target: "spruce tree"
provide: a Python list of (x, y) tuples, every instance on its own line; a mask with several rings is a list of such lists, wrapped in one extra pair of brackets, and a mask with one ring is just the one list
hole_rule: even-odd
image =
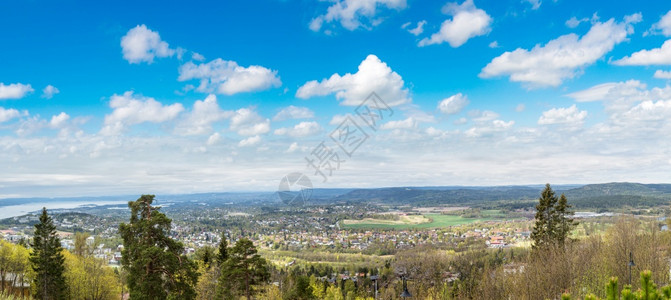
[(34, 291), (33, 297), (36, 299), (48, 300), (65, 299), (66, 295), (66, 287), (64, 275), (64, 258), (60, 241), (56, 233), (56, 228), (51, 217), (47, 213), (46, 208), (43, 208), (39, 221), (35, 226), (35, 232), (31, 246), (33, 251), (30, 255), (30, 261), (35, 274), (33, 281)]
[(210, 246), (204, 246), (200, 248), (198, 248), (195, 252), (195, 258), (198, 260), (202, 261), (205, 266), (205, 267), (209, 269), (212, 264), (212, 261), (215, 259), (214, 248)]
[(181, 243), (172, 239), (169, 235), (171, 228), (171, 220), (156, 207), (152, 206), (154, 195), (142, 195), (138, 200), (129, 202), (131, 215), (129, 224), (122, 223), (119, 227), (119, 231), (123, 239), (124, 248), (122, 252), (122, 265), (128, 271), (127, 282), (131, 299), (143, 300), (164, 299), (194, 299), (196, 295), (194, 289), (198, 276), (195, 263), (191, 261), (183, 254), (184, 248)]
[(535, 224), (531, 236), (534, 248), (538, 248), (556, 245), (562, 246), (567, 241), (571, 231), (577, 224), (571, 217), (574, 213), (568, 209), (571, 207), (563, 193), (559, 199), (548, 183), (545, 188), (541, 193), (538, 204), (536, 206)]
[(534, 241), (533, 247), (541, 247), (549, 244), (554, 234), (553, 232), (554, 228), (552, 221), (553, 209), (554, 205), (557, 201), (556, 195), (548, 183), (545, 188), (541, 193), (538, 204), (536, 205), (535, 224), (530, 238)]
[(577, 223), (572, 217), (574, 213), (570, 209), (572, 206), (568, 204), (568, 201), (564, 194), (562, 193), (555, 209), (555, 215), (556, 219), (555, 223), (558, 227), (557, 229), (556, 240), (561, 246), (570, 239), (569, 237), (572, 230), (576, 227)]
[(222, 231), (221, 238), (219, 245), (219, 251), (217, 255), (217, 259), (220, 266), (221, 265), (227, 261), (229, 256), (228, 253), (228, 245), (227, 240), (225, 234), (226, 233)]

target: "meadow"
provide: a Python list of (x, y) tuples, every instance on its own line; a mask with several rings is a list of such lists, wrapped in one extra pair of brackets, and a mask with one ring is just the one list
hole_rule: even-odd
[[(341, 223), (341, 227), (348, 229), (397, 229), (395, 230), (409, 229), (438, 228), (454, 226), (478, 222), (482, 222), (494, 220), (496, 216), (493, 212), (492, 214), (477, 218), (467, 218), (457, 215), (435, 214), (427, 214), (421, 215), (421, 219), (416, 217), (411, 219), (403, 218), (394, 221), (368, 218), (361, 220), (346, 220)], [(422, 220), (421, 222), (416, 221), (418, 220)]]

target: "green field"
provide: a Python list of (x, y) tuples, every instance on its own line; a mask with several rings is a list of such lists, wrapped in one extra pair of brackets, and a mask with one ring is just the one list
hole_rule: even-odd
[(439, 214), (425, 214), (424, 216), (430, 220), (429, 222), (414, 224), (389, 224), (389, 222), (385, 220), (377, 220), (369, 219), (353, 224), (344, 224), (347, 222), (341, 222), (341, 227), (349, 229), (400, 229), (423, 228), (436, 228), (453, 226), (478, 222), (494, 220), (495, 218), (491, 217), (475, 218), (464, 218), (460, 216)]

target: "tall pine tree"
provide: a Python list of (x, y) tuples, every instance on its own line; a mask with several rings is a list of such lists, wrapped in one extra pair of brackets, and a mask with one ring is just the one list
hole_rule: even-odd
[(563, 246), (568, 239), (571, 231), (578, 223), (571, 218), (573, 214), (564, 193), (558, 199), (550, 184), (546, 184), (545, 188), (541, 193), (538, 204), (536, 206), (535, 224), (531, 236), (534, 248), (540, 248), (550, 246)]
[(195, 264), (183, 254), (184, 248), (181, 243), (168, 236), (171, 229), (171, 220), (161, 213), (157, 207), (152, 206), (154, 195), (142, 195), (138, 200), (129, 202), (129, 206), (131, 210), (130, 224), (122, 223), (118, 229), (123, 239), (124, 248), (122, 252), (122, 265), (128, 271), (127, 280), (131, 299), (143, 300), (164, 299), (194, 299), (196, 295), (194, 288), (198, 277)]
[(56, 228), (51, 217), (47, 213), (46, 208), (43, 208), (42, 213), (39, 219), (39, 223), (35, 225), (35, 232), (31, 246), (33, 251), (30, 255), (30, 261), (35, 274), (33, 281), (33, 297), (36, 299), (49, 300), (66, 299), (66, 285), (64, 275), (64, 258), (60, 241), (56, 233)]
[(268, 269), (268, 262), (258, 254), (256, 248), (251, 240), (244, 238), (240, 238), (236, 243), (228, 252), (229, 258), (221, 265), (221, 274), (219, 280), (219, 290), (218, 295), (225, 299), (229, 299), (236, 295), (244, 295), (248, 300), (252, 299), (253, 294), (255, 293), (254, 286), (268, 279), (270, 275)]

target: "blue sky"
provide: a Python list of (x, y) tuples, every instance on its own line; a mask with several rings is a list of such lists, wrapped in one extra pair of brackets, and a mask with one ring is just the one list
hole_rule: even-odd
[[(222, 191), (274, 190), (286, 173), (301, 172), (310, 176), (316, 187), (364, 187), (440, 185), (486, 185), (607, 182), (612, 181), (671, 182), (671, 121), (671, 5), (662, 1), (570, 1), (566, 0), (454, 1), (392, 0), (270, 1), (247, 1), (138, 3), (121, 1), (103, 4), (89, 1), (4, 1), (0, 3), (0, 26), (7, 29), (0, 36), (0, 162), (4, 171), (0, 183), (0, 197), (96, 195)], [(327, 176), (327, 182), (305, 163), (319, 143), (326, 140), (336, 154), (340, 149), (329, 136), (372, 91), (392, 107), (393, 115), (383, 118), (362, 145)]]

